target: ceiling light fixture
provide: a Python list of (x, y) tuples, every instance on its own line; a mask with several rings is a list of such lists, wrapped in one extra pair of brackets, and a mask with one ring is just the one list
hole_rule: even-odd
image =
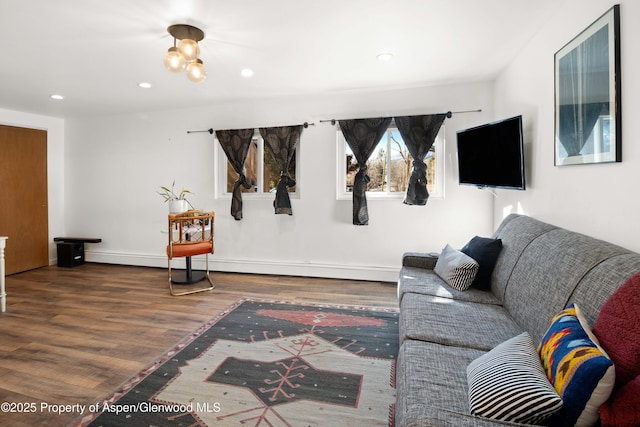
[[(167, 30), (174, 39), (173, 46), (169, 48), (167, 53), (164, 58), (165, 67), (170, 71), (175, 72), (186, 70), (187, 76), (192, 82), (202, 82), (206, 77), (206, 70), (201, 59), (199, 59), (200, 49), (198, 44), (204, 37), (204, 32), (198, 28), (184, 24), (178, 24), (167, 27)], [(176, 46), (176, 40), (180, 41)]]
[(64, 96), (57, 94), (54, 94), (50, 95), (50, 98), (57, 100), (63, 100), (64, 98)]
[(393, 54), (384, 52), (386, 53), (381, 53), (377, 55), (377, 59), (382, 62), (391, 60), (393, 56)]

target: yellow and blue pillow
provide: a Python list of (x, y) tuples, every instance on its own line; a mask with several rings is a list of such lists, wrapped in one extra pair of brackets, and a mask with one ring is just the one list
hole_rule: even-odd
[(576, 305), (572, 304), (552, 318), (551, 324), (544, 336), (538, 350), (546, 375), (563, 401), (563, 408), (552, 417), (551, 424), (561, 426), (588, 426), (597, 424), (599, 417), (598, 409), (610, 396), (615, 380), (615, 373), (613, 364), (599, 344)]

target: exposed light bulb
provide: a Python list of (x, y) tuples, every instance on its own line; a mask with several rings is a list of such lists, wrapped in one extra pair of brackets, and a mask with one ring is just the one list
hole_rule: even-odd
[(186, 60), (182, 53), (175, 47), (171, 47), (168, 51), (164, 58), (164, 65), (169, 71), (178, 72), (184, 69), (186, 62)]
[(184, 57), (188, 61), (192, 61), (197, 59), (200, 53), (200, 49), (198, 44), (195, 40), (185, 38), (181, 40), (178, 44), (178, 48)]
[(187, 77), (193, 82), (197, 83), (203, 81), (206, 77), (206, 70), (203, 63), (200, 59), (196, 59), (188, 64), (186, 68)]
[(185, 69), (189, 79), (194, 82), (198, 82), (203, 81), (206, 77), (206, 70), (202, 62), (199, 58), (200, 52), (200, 48), (198, 42), (204, 39), (204, 32), (198, 28), (184, 24), (176, 24), (168, 27), (167, 30), (173, 38), (173, 47), (169, 49), (164, 58), (165, 67), (172, 72), (178, 72)]

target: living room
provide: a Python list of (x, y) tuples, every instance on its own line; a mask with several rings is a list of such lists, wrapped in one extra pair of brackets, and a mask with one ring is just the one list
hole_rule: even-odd
[[(102, 238), (101, 244), (87, 245), (86, 260), (93, 263), (166, 268), (166, 206), (156, 191), (172, 182), (193, 192), (190, 201), (199, 209), (215, 211), (216, 250), (211, 259), (214, 271), (396, 282), (404, 251), (438, 252), (447, 244), (461, 248), (473, 235), (490, 236), (508, 213), (521, 213), (640, 252), (640, 227), (636, 219), (639, 203), (633, 189), (640, 178), (640, 147), (635, 143), (636, 117), (640, 105), (633, 95), (639, 92), (640, 57), (632, 42), (640, 37), (635, 18), (640, 16), (640, 5), (635, 1), (567, 0), (554, 3), (541, 27), (496, 76), (477, 80), (444, 82), (434, 85), (337, 90), (326, 93), (232, 100), (204, 105), (199, 101), (189, 108), (166, 107), (122, 114), (94, 113), (70, 116), (28, 110), (0, 103), (0, 124), (48, 130), (49, 264), (56, 264), (55, 236), (80, 235)], [(424, 207), (402, 205), (402, 198), (389, 199), (369, 198), (369, 226), (352, 225), (352, 201), (336, 198), (337, 127), (323, 120), (469, 110), (482, 111), (456, 114), (445, 121), (444, 198), (432, 197)], [(554, 165), (554, 53), (615, 4), (621, 4), (622, 163), (558, 167)], [(288, 125), (306, 122), (314, 124), (304, 129), (299, 146), (299, 170), (297, 194), (292, 196), (293, 216), (273, 214), (272, 197), (246, 197), (240, 222), (229, 214), (231, 198), (218, 192), (220, 150), (212, 134), (187, 131)], [(497, 189), (493, 192), (457, 185), (456, 131), (514, 115), (523, 116), (527, 190), (517, 191)], [(179, 85), (198, 99), (197, 90), (180, 81)], [(211, 65), (208, 80), (216, 79), (216, 66)]]
[[(216, 259), (220, 270), (394, 280), (401, 254), (406, 250), (439, 251), (447, 242), (461, 247), (472, 235), (489, 235), (507, 212), (520, 212), (637, 250), (636, 198), (628, 196), (638, 178), (632, 120), (623, 121), (623, 162), (580, 167), (555, 167), (553, 161), (553, 54), (611, 6), (602, 0), (578, 4), (567, 0), (557, 5), (545, 24), (495, 80), (401, 89), (346, 90), (341, 93), (229, 102), (178, 110), (169, 109), (120, 115), (57, 118), (3, 107), (0, 118), (6, 124), (44, 128), (49, 131), (49, 236), (84, 235), (101, 237), (104, 243), (87, 248), (87, 261), (163, 266), (164, 235), (166, 207), (156, 192), (161, 185), (175, 184), (193, 192), (192, 202), (197, 208), (216, 211)], [(351, 225), (351, 200), (336, 200), (336, 127), (319, 120), (383, 115), (458, 111), (481, 109), (479, 113), (456, 114), (446, 121), (445, 198), (434, 198), (424, 207), (405, 206), (398, 200), (369, 200), (371, 221), (366, 228)], [(236, 222), (229, 214), (230, 197), (216, 197), (216, 141), (208, 133), (186, 134), (189, 130), (224, 129), (305, 123), (315, 123), (303, 131), (300, 144), (299, 195), (293, 198), (294, 216), (273, 215), (271, 200), (245, 198), (244, 219)], [(488, 192), (458, 185), (455, 158), (456, 131), (521, 113), (523, 117), (527, 190)], [(635, 3), (621, 4), (622, 117), (633, 117), (637, 107), (633, 96), (637, 54), (626, 40), (634, 40), (635, 27), (624, 23), (636, 15)], [(55, 261), (55, 244), (50, 240), (50, 261)], [(144, 220), (130, 221), (132, 212)]]

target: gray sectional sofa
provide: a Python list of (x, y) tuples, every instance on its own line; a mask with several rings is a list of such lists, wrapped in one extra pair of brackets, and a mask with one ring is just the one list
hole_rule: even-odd
[(400, 348), (397, 362), (395, 423), (396, 427), (415, 426), (476, 426), (519, 425), (470, 415), (466, 369), (470, 362), (501, 343), (527, 330), (536, 344), (540, 342), (553, 316), (572, 303), (577, 303), (592, 327), (602, 306), (612, 293), (628, 279), (640, 271), (640, 255), (615, 245), (536, 220), (527, 216), (512, 214), (504, 219), (492, 237), (501, 239), (503, 246), (491, 275), (489, 291), (472, 288), (461, 292), (448, 286), (433, 270), (437, 260), (437, 254), (405, 253), (398, 283), (398, 294), (400, 310)]

